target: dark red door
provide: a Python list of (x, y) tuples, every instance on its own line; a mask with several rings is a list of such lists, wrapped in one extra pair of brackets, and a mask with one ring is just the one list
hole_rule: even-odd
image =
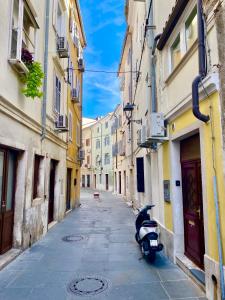
[(67, 190), (66, 205), (66, 211), (70, 210), (71, 206), (71, 186), (72, 180), (71, 182), (72, 176), (72, 169), (67, 169)]
[(49, 198), (48, 215), (48, 223), (51, 223), (54, 219), (54, 209), (55, 191), (55, 183), (56, 171), (57, 161), (53, 160), (51, 160), (50, 165), (50, 174), (49, 191)]
[(13, 151), (0, 149), (0, 255), (6, 252), (12, 248), (13, 238), (14, 211), (15, 183), (16, 185), (16, 153)]
[(190, 161), (182, 162), (182, 178), (183, 196), (184, 218), (185, 245), (185, 255), (189, 257), (195, 263), (202, 268), (204, 267), (204, 255), (205, 251), (204, 242), (204, 235), (203, 216), (202, 193), (201, 168), (201, 163), (200, 159)]

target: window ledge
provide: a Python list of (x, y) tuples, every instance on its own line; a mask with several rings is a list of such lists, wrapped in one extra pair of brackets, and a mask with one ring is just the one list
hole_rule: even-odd
[(19, 74), (28, 74), (29, 71), (25, 64), (19, 59), (8, 59), (9, 64), (10, 64), (15, 71)]
[(185, 54), (182, 58), (180, 62), (178, 64), (170, 74), (165, 81), (166, 86), (167, 85), (174, 79), (184, 66), (197, 49), (198, 47), (198, 42), (197, 39)]

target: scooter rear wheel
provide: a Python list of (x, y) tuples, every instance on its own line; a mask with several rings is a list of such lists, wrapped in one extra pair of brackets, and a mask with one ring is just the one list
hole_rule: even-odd
[(155, 261), (156, 257), (156, 252), (154, 251), (150, 251), (150, 252), (147, 258), (149, 261), (149, 262), (153, 263)]

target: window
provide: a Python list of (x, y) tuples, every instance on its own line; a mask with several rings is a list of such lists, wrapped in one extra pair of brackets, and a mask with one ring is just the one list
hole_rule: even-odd
[(36, 30), (38, 27), (36, 20), (31, 11), (26, 1), (22, 0), (13, 0), (13, 6), (11, 26), (11, 39), (10, 56), (10, 60), (18, 59), (20, 62), (22, 59), (22, 49), (28, 50), (33, 56), (35, 59), (36, 43)]
[(68, 121), (69, 125), (69, 140), (72, 141), (73, 135), (73, 129), (72, 131), (73, 127), (73, 116), (70, 110), (69, 115), (69, 123)]
[(198, 35), (197, 15), (197, 7), (195, 7), (190, 15), (187, 20), (185, 24), (185, 32), (186, 44), (187, 50), (190, 48), (197, 39)]
[(144, 171), (144, 158), (142, 157), (136, 159), (136, 163), (137, 179), (137, 191), (139, 192), (143, 192), (141, 193), (145, 192), (145, 188)]
[(96, 157), (96, 165), (99, 166), (101, 162), (100, 156), (98, 154)]
[(87, 147), (90, 146), (90, 139), (86, 139), (86, 145)]
[(100, 140), (98, 138), (96, 141), (96, 149), (100, 149)]
[(105, 141), (105, 146), (110, 145), (110, 138), (107, 134), (107, 136), (105, 136), (104, 143)]
[(40, 168), (41, 162), (43, 158), (44, 157), (38, 156), (40, 155), (35, 155), (34, 158), (34, 164), (33, 181), (33, 199), (35, 199), (39, 197), (40, 197), (39, 191), (40, 177)]
[(107, 130), (108, 126), (108, 122), (105, 123), (105, 127)]
[(110, 157), (109, 153), (106, 153), (104, 159), (104, 164), (106, 165), (110, 164)]
[(53, 25), (55, 29), (58, 36), (59, 37), (65, 37), (65, 15), (62, 7), (60, 2), (62, 1), (58, 0), (54, 0), (53, 18)]
[(90, 156), (88, 154), (87, 159), (87, 164), (90, 164)]
[(79, 147), (80, 145), (80, 141), (81, 143), (80, 138), (80, 133), (81, 135), (80, 129), (80, 125), (81, 124), (77, 123), (76, 130), (76, 142)]
[(55, 102), (54, 100), (55, 106), (55, 111), (59, 114), (60, 114), (61, 98), (61, 82), (57, 76), (55, 76)]
[(180, 35), (179, 33), (171, 47), (171, 64), (172, 70), (178, 65), (181, 59), (181, 50), (180, 39)]
[(99, 126), (97, 129), (97, 133), (99, 133)]

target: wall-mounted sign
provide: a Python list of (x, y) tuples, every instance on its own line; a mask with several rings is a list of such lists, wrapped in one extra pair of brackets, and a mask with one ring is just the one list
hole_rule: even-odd
[(164, 201), (168, 202), (172, 201), (170, 199), (170, 181), (168, 180), (164, 180)]

